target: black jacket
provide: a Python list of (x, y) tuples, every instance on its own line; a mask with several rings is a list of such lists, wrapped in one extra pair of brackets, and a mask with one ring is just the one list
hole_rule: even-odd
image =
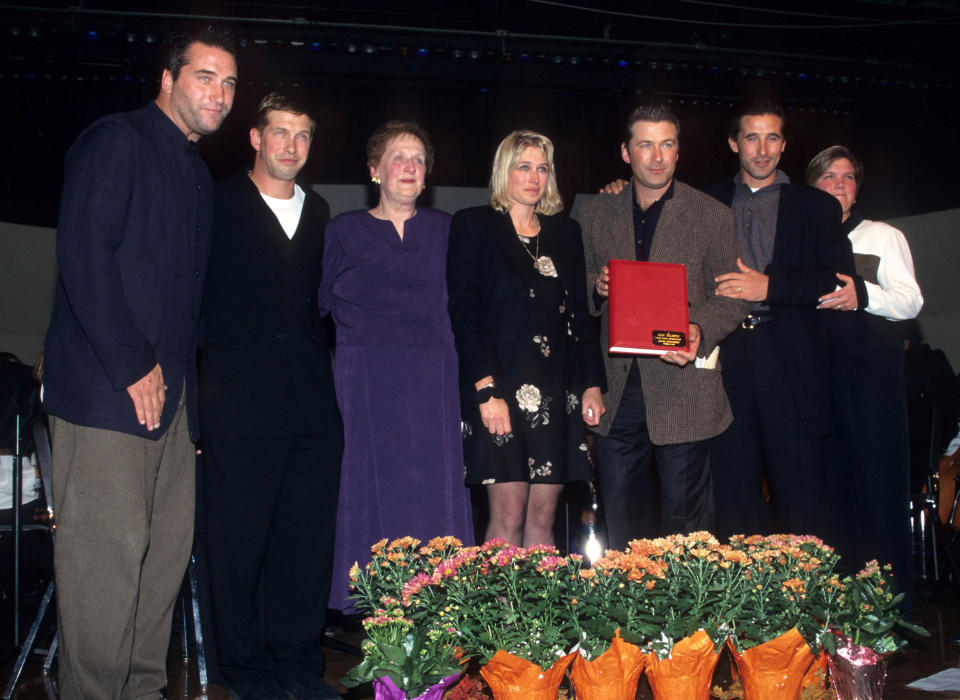
[(342, 430), (334, 393), (328, 336), (316, 305), (316, 291), (320, 281), (325, 228), (330, 212), (325, 200), (305, 187), (306, 197), (296, 233), (290, 240), (246, 173), (215, 183), (214, 222), (210, 259), (204, 295), (200, 362), (202, 434), (260, 437), (311, 435)]
[[(789, 183), (781, 185), (776, 234), (772, 261), (763, 271), (769, 278), (767, 302), (775, 322), (770, 326), (795, 404), (808, 433), (823, 435), (831, 431), (829, 355), (849, 334), (845, 328), (852, 320), (852, 315), (831, 311), (817, 311), (818, 298), (835, 289), (838, 282), (835, 273), (856, 274), (850, 241), (841, 229), (841, 209), (835, 197), (803, 184)], [(704, 190), (725, 204), (732, 207), (735, 186), (734, 178), (730, 178)], [(749, 372), (731, 353), (723, 353), (724, 343), (720, 343), (724, 376)]]
[[(523, 334), (530, 297), (530, 284), (536, 274), (530, 258), (518, 242), (509, 214), (498, 212), (488, 205), (459, 211), (452, 220), (448, 247), (447, 276), (450, 315), (459, 359), (462, 400), (468, 401), (475, 391), (474, 382), (490, 375), (500, 382), (510, 369)], [(587, 312), (583, 251), (579, 225), (568, 217), (558, 214), (550, 216), (540, 215), (541, 235), (555, 241), (553, 260), (560, 280), (570, 297), (568, 312), (573, 330), (569, 389), (579, 394), (591, 385), (607, 390), (595, 323)]]

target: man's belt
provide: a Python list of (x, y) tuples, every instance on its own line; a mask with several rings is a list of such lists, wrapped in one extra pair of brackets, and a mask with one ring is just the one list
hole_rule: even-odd
[(748, 314), (746, 318), (741, 322), (740, 327), (749, 330), (753, 330), (766, 323), (773, 321), (773, 316), (769, 313), (760, 312)]

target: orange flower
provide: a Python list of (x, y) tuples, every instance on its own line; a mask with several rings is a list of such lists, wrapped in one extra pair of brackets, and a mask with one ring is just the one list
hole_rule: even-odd
[(443, 536), (441, 537), (436, 537), (430, 540), (427, 545), (428, 548), (435, 551), (445, 549), (449, 547), (458, 548), (462, 548), (462, 542), (454, 536)]
[(642, 556), (662, 556), (663, 550), (652, 541), (647, 539), (637, 539), (629, 542), (629, 549), (631, 553)]
[(420, 540), (409, 536), (405, 536), (391, 541), (388, 547), (390, 550), (414, 548), (420, 544)]
[(371, 554), (378, 554), (383, 551), (383, 550), (387, 544), (388, 540), (386, 537), (375, 544), (371, 547)]
[(804, 592), (804, 583), (801, 579), (792, 578), (787, 580), (783, 583), (782, 590), (786, 590), (789, 589), (800, 593)]

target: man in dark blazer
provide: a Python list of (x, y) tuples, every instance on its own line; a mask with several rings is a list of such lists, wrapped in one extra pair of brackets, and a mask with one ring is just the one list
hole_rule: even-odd
[[(616, 195), (599, 195), (581, 205), (577, 217), (582, 227), (591, 314), (600, 316), (608, 389), (604, 399), (607, 410), (596, 430), (599, 479), (609, 546), (620, 548), (633, 538), (709, 529), (713, 527), (713, 500), (708, 460), (708, 440), (724, 430), (732, 418), (715, 359), (714, 348), (747, 315), (746, 303), (714, 294), (716, 277), (733, 269), (738, 256), (731, 210), (674, 178), (678, 154), (679, 122), (670, 109), (663, 104), (646, 104), (635, 110), (628, 121), (626, 139), (621, 145), (621, 156), (633, 172), (630, 185)], [(690, 308), (690, 352), (670, 351), (659, 357), (610, 356), (607, 305), (610, 258), (685, 264)]]
[(296, 184), (295, 178), (306, 162), (316, 124), (297, 97), (273, 92), (260, 102), (256, 126), (250, 130), (250, 141), (256, 153), (252, 170), (216, 183), (212, 245), (203, 306), (200, 366), (202, 434), (201, 490), (214, 636), (220, 671), (240, 698), (311, 698), (340, 697), (321, 677), (325, 666), (321, 648), (329, 589), (342, 446), (342, 425), (335, 398), (328, 337), (316, 306), (328, 205), (319, 195)]
[(190, 438), (196, 436), (196, 359), (197, 323), (209, 247), (212, 181), (194, 145), (201, 136), (215, 132), (232, 107), (237, 75), (232, 37), (209, 29), (174, 34), (167, 40), (159, 93), (155, 101), (137, 111), (107, 116), (82, 132), (67, 155), (57, 238), (58, 286), (45, 349), (44, 405), (52, 419), (54, 508), (58, 525), (54, 561), (57, 582), (60, 696), (64, 698), (160, 698), (166, 684), (166, 662), (173, 607), (191, 551), (194, 515), (194, 449)]
[(831, 428), (828, 344), (837, 338), (838, 326), (850, 320), (843, 315), (817, 312), (818, 298), (836, 289), (837, 273), (855, 275), (851, 244), (840, 228), (841, 214), (837, 200), (803, 184), (792, 182), (777, 166), (785, 146), (783, 110), (773, 102), (758, 102), (744, 109), (733, 120), (728, 139), (731, 150), (739, 155), (739, 173), (706, 191), (733, 208), (742, 258), (737, 261), (737, 271), (718, 277), (717, 294), (751, 302), (751, 315), (721, 345), (724, 383), (735, 415), (732, 426), (712, 443), (712, 460), (719, 535), (763, 533), (772, 528), (760, 487), (765, 472), (776, 512), (775, 530), (814, 535), (820, 526), (818, 506), (821, 500), (824, 440)]

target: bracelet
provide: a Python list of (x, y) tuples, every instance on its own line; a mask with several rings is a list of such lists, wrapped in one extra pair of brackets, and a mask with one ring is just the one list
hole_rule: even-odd
[(500, 387), (494, 382), (489, 382), (474, 392), (474, 401), (478, 404), (486, 403), (489, 399), (494, 398), (503, 399), (503, 393)]

